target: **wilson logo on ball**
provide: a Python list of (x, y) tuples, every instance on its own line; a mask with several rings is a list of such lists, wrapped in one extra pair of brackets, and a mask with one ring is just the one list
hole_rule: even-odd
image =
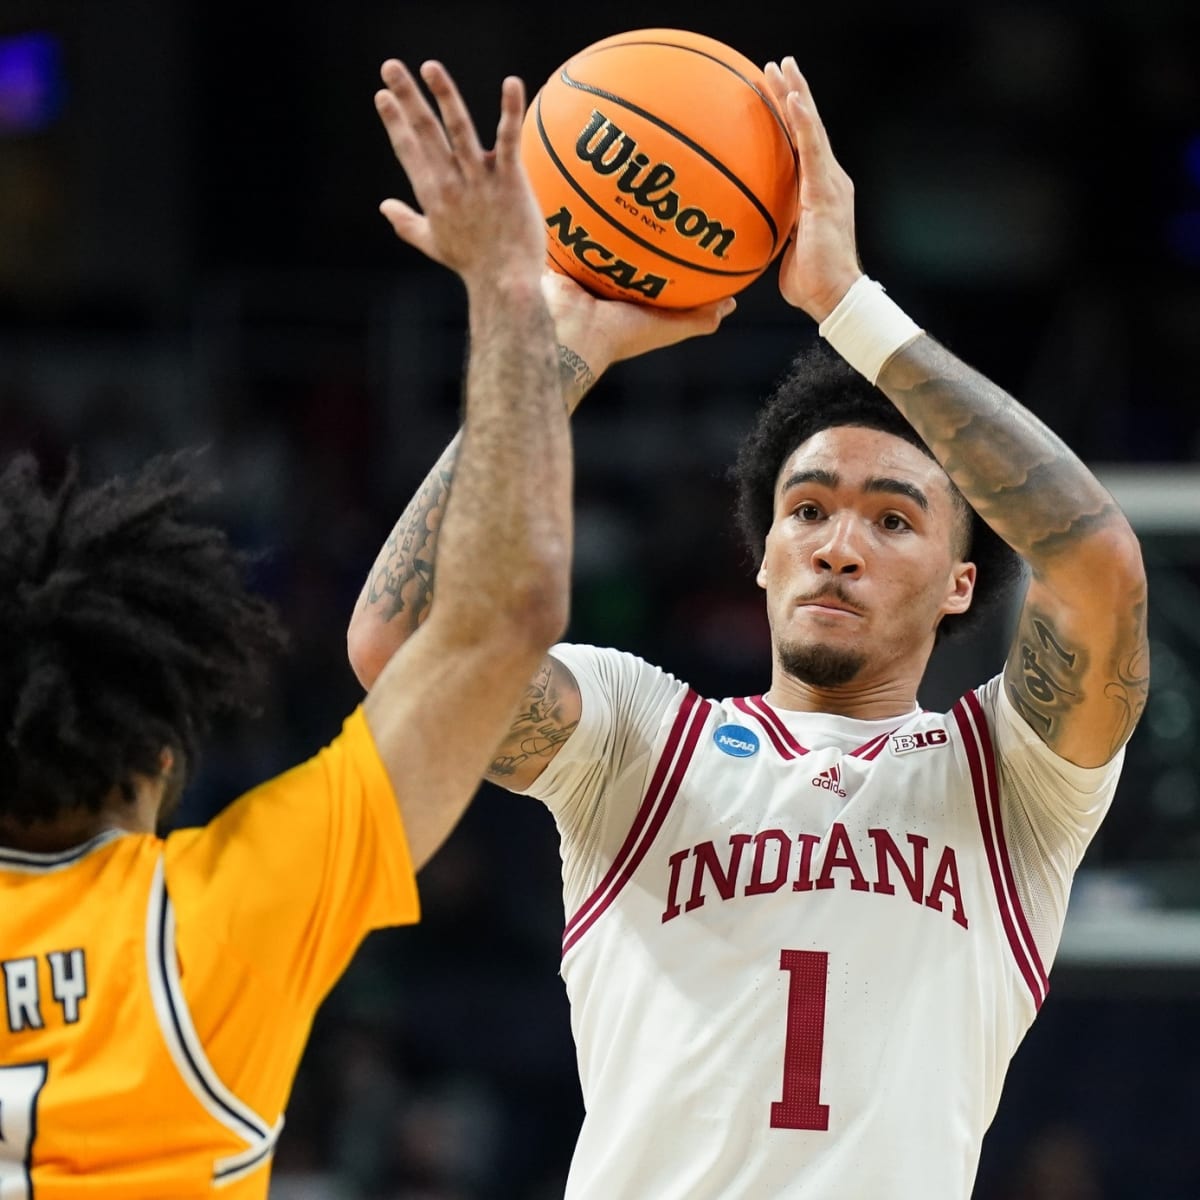
[(696, 240), (701, 248), (710, 251), (716, 258), (723, 258), (736, 237), (735, 231), (712, 218), (700, 207), (684, 205), (679, 194), (670, 187), (678, 174), (668, 163), (652, 163), (650, 157), (638, 151), (637, 142), (600, 111), (593, 108), (590, 119), (577, 138), (575, 148), (576, 156), (603, 177), (619, 173), (615, 181), (616, 189), (652, 212), (659, 220), (672, 223), (677, 232), (686, 238)]
[(575, 225), (570, 211), (564, 206), (546, 218), (547, 229), (556, 236), (557, 244), (571, 252), (577, 260), (592, 271), (609, 279), (618, 287), (648, 298), (658, 297), (667, 282), (665, 277), (648, 273), (639, 274), (639, 268), (615, 255), (611, 250), (592, 238), (587, 229), (581, 225)]
[(798, 160), (788, 123), (775, 104), (762, 70), (744, 55), (713, 38), (683, 30), (644, 29), (616, 35), (588, 45), (558, 66), (534, 96), (522, 124), (521, 157), (546, 225), (546, 263), (598, 297), (676, 309), (705, 305), (737, 293), (761, 275), (783, 250), (795, 226), (798, 197)]

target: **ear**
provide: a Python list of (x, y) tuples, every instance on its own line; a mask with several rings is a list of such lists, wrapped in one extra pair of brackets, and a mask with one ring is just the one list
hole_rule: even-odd
[(175, 751), (169, 746), (163, 746), (159, 756), (160, 774), (164, 776), (169, 776), (174, 767), (176, 760)]
[(973, 596), (976, 578), (976, 564), (969, 562), (956, 563), (950, 574), (946, 596), (942, 609), (943, 615), (957, 615), (966, 611), (970, 606)]
[(757, 584), (761, 589), (766, 590), (767, 584), (767, 580), (765, 560), (765, 556), (761, 562), (756, 577)]

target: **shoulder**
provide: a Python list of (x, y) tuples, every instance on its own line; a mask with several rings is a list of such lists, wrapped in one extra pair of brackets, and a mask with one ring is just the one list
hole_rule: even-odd
[(973, 741), (1012, 779), (1041, 792), (1089, 798), (1104, 796), (1106, 805), (1115, 788), (1124, 760), (1124, 748), (1120, 749), (1109, 762), (1097, 767), (1080, 767), (1055, 752), (1028, 723), (1006, 694), (1003, 676), (997, 675), (964, 696), (951, 711), (968, 744)]
[(614, 678), (625, 678), (642, 681), (667, 679), (680, 686), (685, 686), (673, 675), (636, 654), (610, 647), (604, 647), (586, 643), (562, 642), (551, 647), (550, 655), (574, 672)]
[(551, 648), (550, 657), (568, 670), (576, 682), (585, 710), (590, 706), (624, 708), (632, 704), (660, 701), (666, 705), (677, 695), (688, 692), (688, 686), (671, 673), (630, 652), (582, 643), (560, 643)]

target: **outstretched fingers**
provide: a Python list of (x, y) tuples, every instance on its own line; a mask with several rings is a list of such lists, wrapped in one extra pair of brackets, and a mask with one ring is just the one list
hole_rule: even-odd
[(444, 129), (407, 67), (397, 59), (389, 59), (381, 67), (381, 76), (386, 88), (376, 94), (376, 107), (383, 121), (396, 157), (414, 184), (423, 173), (443, 167), (451, 153)]
[(459, 90), (446, 68), (438, 61), (428, 61), (421, 66), (421, 76), (436, 100), (444, 129), (444, 134), (449, 146), (464, 169), (473, 169), (482, 162), (484, 155), (474, 124)]
[(508, 76), (503, 80), (501, 90), (501, 113), (497, 128), (495, 155), (497, 162), (506, 168), (514, 165), (520, 158), (520, 140), (526, 105), (524, 83), (517, 76)]
[(446, 67), (432, 59), (421, 64), (418, 80), (399, 60), (388, 59), (380, 71), (386, 86), (375, 99), (397, 158), (408, 177), (416, 201), (411, 205), (391, 198), (380, 207), (397, 236), (469, 281), (515, 277), (514, 271), (526, 272), (536, 281), (544, 260), (544, 232), (540, 213), (520, 162), (520, 137), (524, 114), (524, 87), (516, 77), (506, 78), (501, 90), (501, 108), (496, 149), (484, 149), (463, 97)]

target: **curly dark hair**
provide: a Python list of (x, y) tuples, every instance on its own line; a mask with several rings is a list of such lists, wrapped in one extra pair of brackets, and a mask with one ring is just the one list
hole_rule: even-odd
[[(824, 345), (818, 342), (796, 356), (789, 371), (770, 396), (741, 446), (729, 476), (737, 489), (737, 517), (744, 543), (754, 562), (760, 561), (765, 539), (774, 519), (775, 489), (780, 470), (796, 448), (819, 431), (836, 426), (859, 426), (886, 432), (911, 443), (932, 458), (929, 447), (886, 396)], [(1011, 591), (1024, 572), (1021, 558), (973, 511), (949, 478), (950, 491), (964, 514), (964, 524), (969, 531), (964, 560), (976, 563), (977, 577), (971, 605), (965, 613), (945, 616), (938, 626), (937, 638), (975, 631)]]
[(32, 455), (18, 455), (0, 477), (0, 779), (0, 815), (22, 824), (52, 820), (70, 810), (98, 811), (113, 788), (132, 800), (134, 775), (159, 775), (162, 748), (169, 747), (191, 762), (216, 715), (253, 711), (271, 660), (285, 639), (273, 606), (246, 590), (247, 557), (197, 514), (216, 487), (201, 475), (194, 451), (155, 458), (138, 471), (85, 489), (73, 462), (58, 485), (47, 485)]

